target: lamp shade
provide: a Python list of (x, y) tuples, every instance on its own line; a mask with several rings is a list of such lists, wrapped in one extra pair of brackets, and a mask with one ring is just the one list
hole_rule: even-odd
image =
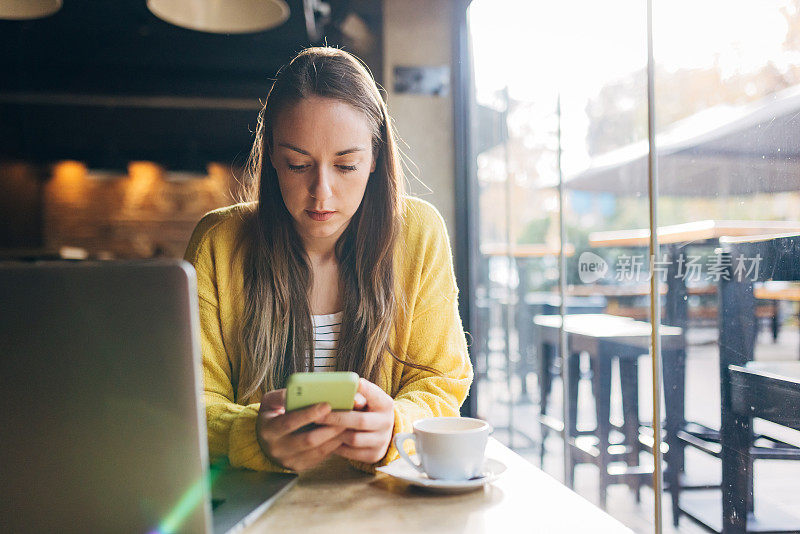
[(288, 19), (290, 11), (285, 0), (147, 0), (147, 6), (152, 13), (166, 22), (182, 27), (194, 30), (213, 33), (246, 33), (262, 31), (281, 25)]
[(25, 20), (42, 18), (56, 13), (62, 7), (62, 0), (0, 0), (0, 19), (13, 20)]

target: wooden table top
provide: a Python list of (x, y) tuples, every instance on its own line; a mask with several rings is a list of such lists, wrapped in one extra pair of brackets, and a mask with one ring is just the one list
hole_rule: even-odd
[[(614, 298), (615, 297), (625, 297), (646, 296), (650, 294), (650, 289), (649, 284), (628, 284), (612, 285), (591, 284), (587, 285), (568, 285), (565, 292), (569, 296), (601, 296)], [(667, 288), (666, 284), (661, 284), (659, 290), (661, 294), (666, 294)]]
[(767, 285), (755, 287), (754, 292), (755, 298), (759, 299), (778, 300), (800, 302), (800, 285), (794, 284), (790, 284), (785, 286), (779, 286)]
[[(566, 292), (568, 296), (601, 296), (609, 298), (619, 298), (626, 297), (647, 296), (651, 293), (649, 284), (627, 284), (613, 285), (589, 284), (587, 285), (568, 285)], [(707, 284), (700, 286), (691, 286), (687, 288), (688, 295), (712, 295), (717, 293), (717, 286), (713, 284)], [(660, 294), (667, 294), (668, 288), (666, 284), (660, 284), (659, 289)]]
[[(665, 244), (691, 242), (701, 243), (713, 241), (726, 236), (737, 237), (800, 231), (800, 221), (748, 221), (726, 220), (703, 220), (688, 223), (666, 226), (658, 228), (658, 236), (659, 244)], [(649, 245), (650, 229), (634, 229), (630, 230), (594, 232), (589, 235), (589, 244), (594, 247), (645, 247)]]
[[(560, 255), (558, 246), (552, 246), (544, 244), (514, 244), (509, 248), (506, 243), (485, 243), (480, 246), (480, 253), (485, 256), (506, 256), (510, 255), (516, 258), (535, 258)], [(566, 243), (564, 252), (568, 256), (574, 255), (574, 245)]]
[(457, 495), (447, 495), (428, 493), (381, 473), (374, 476), (356, 471), (346, 461), (334, 456), (317, 468), (301, 475), (296, 485), (283, 496), (258, 520), (243, 532), (247, 534), (266, 532), (322, 534), (387, 533), (465, 533), (526, 532), (567, 533), (584, 532), (607, 533), (632, 533), (629, 529), (491, 437), (487, 449), (487, 456), (503, 462), (508, 468), (498, 480), (478, 491)]

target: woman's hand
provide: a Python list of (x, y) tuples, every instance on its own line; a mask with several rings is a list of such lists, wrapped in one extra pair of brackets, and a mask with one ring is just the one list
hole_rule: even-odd
[(323, 403), (287, 413), (285, 411), (285, 388), (268, 392), (263, 395), (256, 424), (256, 436), (262, 451), (269, 457), (284, 467), (296, 471), (300, 471), (311, 468), (319, 464), (342, 444), (343, 433), (347, 430), (341, 426), (323, 426), (310, 430), (297, 431), (312, 423), (322, 424), (325, 417), (332, 411), (327, 403)]
[(392, 438), (394, 423), (394, 403), (392, 398), (379, 387), (365, 379), (361, 377), (356, 400), (354, 410), (345, 412), (331, 412), (321, 419), (321, 423), (336, 428), (347, 427), (341, 435), (342, 444), (333, 453), (352, 460), (368, 463), (375, 463), (385, 456)]

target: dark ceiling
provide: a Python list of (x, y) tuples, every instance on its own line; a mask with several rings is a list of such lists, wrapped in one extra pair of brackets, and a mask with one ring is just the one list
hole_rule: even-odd
[(351, 13), (359, 16), (374, 37), (375, 47), (358, 52), (376, 75), (381, 72), (382, 2), (370, 0), (330, 0), (331, 19), (319, 23), (322, 38), (313, 42), (307, 29), (303, 0), (287, 0), (291, 10), (289, 21), (274, 30), (242, 35), (217, 35), (180, 28), (162, 21), (149, 12), (144, 0), (64, 0), (63, 9), (49, 18), (31, 21), (0, 21), (0, 158), (19, 159), (45, 164), (62, 159), (78, 159), (95, 168), (125, 168), (130, 160), (153, 160), (172, 170), (204, 170), (207, 162), (242, 163), (249, 150), (259, 106), (277, 69), (303, 47), (323, 42), (348, 49), (350, 42), (340, 29), (340, 22)]

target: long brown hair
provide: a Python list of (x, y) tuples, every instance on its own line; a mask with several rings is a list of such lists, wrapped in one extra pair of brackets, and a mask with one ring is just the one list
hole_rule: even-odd
[[(236, 390), (240, 399), (248, 399), (255, 394), (282, 387), (292, 372), (313, 369), (313, 327), (308, 297), (313, 275), (308, 257), (281, 195), (276, 171), (269, 162), (276, 118), (281, 111), (305, 98), (316, 96), (342, 101), (363, 112), (371, 127), (375, 171), (370, 175), (362, 203), (334, 247), (340, 270), (340, 289), (342, 293), (343, 317), (338, 343), (337, 370), (351, 370), (373, 382), (378, 379), (384, 352), (389, 351), (388, 342), (394, 315), (406, 307), (395, 296), (394, 250), (402, 222), (404, 182), (392, 123), (381, 95), (369, 71), (351, 54), (335, 48), (306, 48), (278, 72), (259, 117), (254, 143), (245, 176), (250, 178), (245, 199), (258, 201), (245, 227), (244, 318), (241, 336), (242, 357)], [(427, 367), (405, 362), (415, 367), (433, 370)]]

